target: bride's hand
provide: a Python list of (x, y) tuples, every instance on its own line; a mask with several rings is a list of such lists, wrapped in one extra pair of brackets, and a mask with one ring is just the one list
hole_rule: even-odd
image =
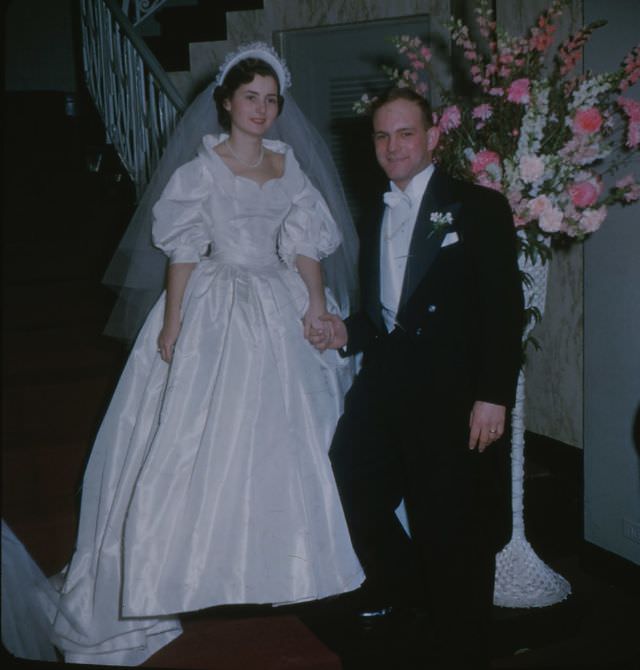
[[(322, 319), (327, 313), (324, 306), (316, 308), (311, 304), (303, 318), (304, 336), (309, 342), (313, 338), (315, 347), (323, 351), (333, 339), (333, 328), (331, 322)], [(317, 343), (321, 343), (319, 347)]]
[(167, 363), (170, 363), (172, 359), (176, 341), (177, 341), (180, 330), (180, 323), (170, 323), (168, 324), (164, 324), (157, 339), (158, 351), (160, 354), (163, 361)]

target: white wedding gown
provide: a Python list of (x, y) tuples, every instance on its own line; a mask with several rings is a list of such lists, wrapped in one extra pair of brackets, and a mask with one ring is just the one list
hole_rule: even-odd
[[(364, 577), (351, 546), (327, 453), (354, 369), (333, 350), (320, 354), (303, 337), (301, 320), (307, 305), (307, 290), (294, 265), (296, 253), (319, 258), (332, 252), (341, 239), (324, 200), (303, 174), (290, 148), (282, 142), (264, 140), (266, 147), (285, 154), (284, 176), (262, 184), (234, 175), (212, 149), (223, 137), (205, 136), (198, 157), (177, 170), (154, 209), (154, 242), (175, 262), (198, 262), (184, 296), (182, 326), (171, 366), (160, 360), (156, 341), (163, 319), (164, 297), (153, 308), (136, 341), (95, 442), (84, 479), (77, 548), (65, 574), (57, 610), (53, 613), (55, 633), (62, 642), (67, 662), (138, 665), (182, 631), (175, 614), (231, 603), (286, 603), (320, 598), (358, 588)], [(329, 295), (331, 311), (338, 310)]]

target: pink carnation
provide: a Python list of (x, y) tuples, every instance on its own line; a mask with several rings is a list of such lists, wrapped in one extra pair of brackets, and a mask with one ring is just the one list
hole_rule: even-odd
[(540, 195), (529, 201), (528, 207), (529, 213), (532, 219), (536, 219), (540, 217), (544, 212), (551, 208), (551, 203), (546, 195)]
[(444, 108), (439, 125), (440, 130), (445, 134), (454, 129), (460, 126), (461, 120), (461, 116), (459, 108), (455, 105)]
[(512, 102), (520, 104), (525, 104), (529, 102), (530, 98), (530, 82), (528, 78), (522, 78), (513, 81), (509, 87), (508, 92), (507, 99)]
[(622, 108), (628, 117), (627, 138), (626, 145), (630, 148), (636, 148), (640, 143), (640, 102), (627, 98), (619, 97), (617, 100), (618, 105)]
[(558, 209), (552, 206), (551, 206), (542, 212), (539, 218), (539, 225), (542, 230), (549, 233), (559, 232), (562, 228), (563, 216), (562, 212)]
[(602, 191), (602, 183), (597, 179), (593, 177), (580, 181), (578, 181), (571, 185), (568, 190), (572, 202), (576, 207), (585, 208), (590, 207), (595, 204)]
[(630, 121), (635, 122), (640, 122), (640, 102), (630, 99), (631, 98), (617, 97), (617, 104), (624, 110)]
[(579, 225), (582, 232), (587, 233), (596, 232), (606, 218), (607, 211), (605, 205), (597, 209), (585, 209), (580, 218)]
[(522, 179), (528, 183), (533, 183), (539, 179), (544, 173), (544, 168), (545, 168), (543, 160), (537, 156), (533, 155), (525, 155), (520, 159), (519, 168)]
[(598, 131), (602, 124), (603, 120), (601, 115), (597, 108), (591, 106), (590, 108), (578, 110), (575, 115), (573, 122), (573, 132), (579, 135), (592, 134)]
[(565, 144), (559, 152), (560, 156), (568, 160), (573, 164), (578, 165), (586, 165), (592, 162), (598, 158), (599, 152), (598, 147), (590, 143), (587, 136), (584, 135), (580, 136), (574, 136), (570, 141)]
[(637, 147), (640, 143), (640, 123), (630, 122), (628, 126), (627, 133), (627, 140), (626, 144), (628, 148), (633, 148)]
[(500, 165), (500, 158), (497, 153), (489, 150), (480, 150), (475, 156), (471, 163), (472, 172), (476, 175), (485, 171), (490, 165), (494, 164), (499, 167)]
[(632, 175), (628, 175), (616, 182), (616, 188), (624, 191), (623, 198), (627, 203), (633, 202), (640, 199), (640, 184), (636, 183)]
[(500, 182), (493, 179), (486, 173), (483, 172), (477, 177), (476, 182), (482, 186), (486, 187), (499, 192), (502, 190)]

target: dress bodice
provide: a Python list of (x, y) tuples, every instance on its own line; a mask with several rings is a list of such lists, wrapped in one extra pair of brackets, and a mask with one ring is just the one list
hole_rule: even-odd
[(197, 262), (204, 259), (223, 260), (249, 266), (280, 263), (292, 266), (296, 255), (300, 253), (319, 260), (330, 253), (340, 244), (340, 234), (323, 198), (302, 172), (290, 148), (280, 141), (263, 140), (265, 148), (285, 154), (283, 176), (269, 180), (261, 185), (251, 179), (234, 174), (213, 148), (227, 137), (207, 135), (203, 140), (197, 157), (177, 170), (154, 208), (154, 243), (169, 255), (171, 262)]

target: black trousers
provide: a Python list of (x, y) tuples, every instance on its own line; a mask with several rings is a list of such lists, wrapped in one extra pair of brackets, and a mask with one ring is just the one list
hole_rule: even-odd
[[(330, 452), (331, 460), (354, 547), (367, 574), (367, 583), (382, 602), (420, 602), (428, 608), (437, 643), (449, 663), (455, 659), (458, 666), (481, 667), (487, 662), (496, 553), (507, 540), (510, 521), (508, 440), (490, 446), (483, 454), (468, 449), (470, 398), (465, 382), (456, 382), (456, 376), (429, 375), (429, 367), (421, 364), (422, 358), (407, 338), (395, 330), (368, 352), (363, 366), (345, 400), (345, 411), (338, 424)], [(404, 497), (412, 535), (409, 539), (394, 512)]]

